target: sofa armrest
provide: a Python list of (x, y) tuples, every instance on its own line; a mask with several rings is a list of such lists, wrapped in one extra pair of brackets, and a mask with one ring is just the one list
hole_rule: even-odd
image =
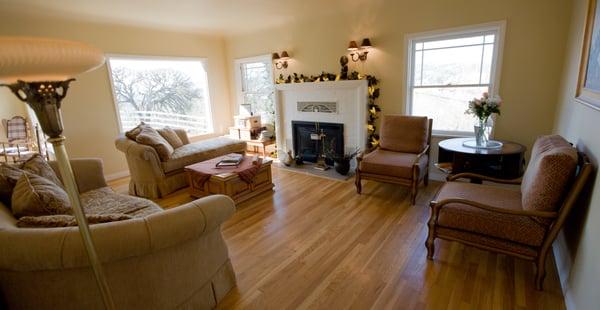
[(142, 182), (152, 182), (157, 179), (160, 179), (164, 177), (164, 172), (161, 166), (161, 162), (157, 152), (153, 147), (146, 145), (140, 144), (121, 135), (115, 142), (115, 145), (117, 149), (125, 153), (132, 179)]
[[(70, 162), (79, 191), (81, 193), (107, 186), (103, 171), (103, 163), (101, 159), (95, 158), (79, 158), (70, 160)], [(58, 167), (58, 163), (55, 161), (48, 162), (62, 182), (62, 179)]]
[(185, 145), (190, 143), (190, 141), (186, 131), (183, 129), (177, 129), (179, 128), (175, 129), (174, 130), (183, 143)]
[[(201, 238), (205, 235), (212, 233), (221, 226), (224, 221), (231, 217), (235, 210), (234, 202), (230, 198), (220, 195), (215, 195), (193, 201), (184, 205), (147, 216), (147, 217), (109, 223), (90, 225), (91, 233), (99, 259), (104, 264), (139, 256), (150, 255), (163, 249)], [(18, 271), (50, 270), (70, 268), (79, 268), (89, 266), (89, 261), (77, 227), (59, 228), (18, 228), (14, 227), (0, 230), (0, 246), (3, 250), (3, 255), (0, 255), (0, 269)]]

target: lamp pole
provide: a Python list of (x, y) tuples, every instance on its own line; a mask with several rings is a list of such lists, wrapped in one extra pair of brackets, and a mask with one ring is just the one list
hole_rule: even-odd
[(110, 310), (115, 309), (114, 303), (103, 270), (101, 263), (96, 252), (91, 234), (79, 196), (79, 192), (64, 143), (66, 139), (62, 135), (63, 127), (60, 109), (62, 99), (66, 96), (69, 85), (75, 79), (69, 79), (64, 81), (30, 82), (18, 81), (12, 84), (4, 84), (0, 86), (6, 86), (22, 101), (27, 103), (35, 112), (44, 133), (50, 137), (48, 141), (53, 145), (60, 173), (68, 195), (90, 263), (98, 285), (105, 308)]

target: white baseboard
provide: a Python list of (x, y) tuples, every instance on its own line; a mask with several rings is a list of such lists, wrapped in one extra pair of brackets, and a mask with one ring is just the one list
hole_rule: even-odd
[(571, 310), (575, 310), (576, 308), (571, 291), (568, 286), (568, 280), (571, 270), (572, 262), (567, 250), (566, 245), (566, 241), (563, 232), (560, 232), (557, 237), (553, 245), (553, 252), (555, 260), (558, 275), (560, 283), (564, 298), (566, 309)]
[(130, 174), (128, 170), (124, 170), (126, 171), (121, 171), (116, 173), (105, 175), (106, 182), (107, 181), (111, 181), (129, 176)]

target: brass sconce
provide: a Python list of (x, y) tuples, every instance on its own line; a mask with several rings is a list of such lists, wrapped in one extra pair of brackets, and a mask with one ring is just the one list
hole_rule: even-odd
[(286, 70), (288, 67), (288, 61), (290, 57), (287, 51), (281, 51), (281, 56), (277, 53), (272, 53), (272, 58), (275, 63), (275, 65), (276, 69), (280, 70), (285, 68)]
[(372, 46), (369, 38), (363, 38), (362, 42), (360, 47), (358, 47), (356, 41), (350, 41), (348, 48), (348, 51), (351, 51), (350, 55), (353, 62), (361, 61), (365, 61), (367, 58), (368, 51)]

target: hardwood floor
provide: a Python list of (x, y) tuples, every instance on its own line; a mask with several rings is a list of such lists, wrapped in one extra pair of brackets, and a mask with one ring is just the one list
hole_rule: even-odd
[[(535, 291), (532, 263), (451, 242), (436, 240), (436, 254), (433, 262), (426, 259), (425, 243), (429, 213), (427, 204), (442, 183), (432, 181), (426, 189), (422, 187), (415, 206), (409, 206), (409, 189), (392, 185), (365, 181), (362, 195), (356, 194), (352, 179), (344, 183), (274, 168), (275, 192), (264, 194), (248, 202), (240, 204), (236, 213), (223, 227), (223, 233), (228, 245), (238, 284), (219, 305), (220, 309), (478, 309), (564, 309), (564, 303), (553, 259), (549, 259), (548, 274), (543, 292)], [(191, 200), (185, 189), (157, 201), (163, 208), (170, 208)], [(120, 192), (127, 191), (127, 178), (110, 184)]]

